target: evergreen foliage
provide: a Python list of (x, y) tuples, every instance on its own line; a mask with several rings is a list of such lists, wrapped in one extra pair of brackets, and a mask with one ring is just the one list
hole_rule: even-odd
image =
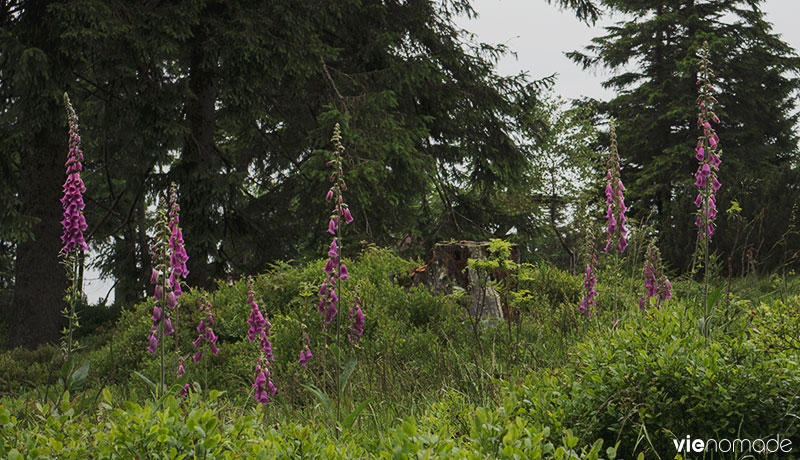
[(665, 256), (672, 265), (682, 270), (690, 268), (692, 252), (685, 249), (696, 244), (697, 232), (691, 224), (694, 145), (697, 141), (696, 112), (698, 50), (707, 40), (719, 88), (719, 117), (723, 120), (718, 130), (724, 143), (725, 163), (720, 174), (725, 177), (718, 204), (721, 214), (735, 201), (741, 204), (745, 221), (758, 221), (759, 234), (743, 242), (730, 221), (721, 218), (715, 246), (724, 256), (736, 252), (733, 262), (739, 269), (746, 249), (753, 248), (760, 263), (772, 268), (781, 263), (781, 250), (775, 246), (786, 231), (791, 209), (798, 199), (797, 136), (794, 130), (797, 123), (796, 98), (800, 83), (800, 60), (793, 49), (774, 33), (759, 7), (763, 0), (685, 0), (672, 2), (631, 0), (604, 0), (604, 4), (612, 11), (624, 14), (624, 20), (606, 28), (606, 35), (594, 39), (584, 52), (573, 52), (568, 55), (584, 67), (603, 66), (617, 72), (603, 84), (617, 91), (616, 97), (600, 108), (620, 121), (618, 132), (626, 177), (630, 177), (631, 212), (639, 219), (649, 218), (661, 235)]

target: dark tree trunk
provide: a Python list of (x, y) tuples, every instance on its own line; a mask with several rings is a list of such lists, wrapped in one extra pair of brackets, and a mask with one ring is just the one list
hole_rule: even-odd
[(20, 169), (20, 196), (23, 214), (38, 219), (32, 229), (34, 239), (20, 243), (17, 249), (14, 300), (11, 310), (9, 342), (10, 347), (34, 348), (43, 343), (55, 343), (59, 341), (63, 322), (61, 311), (65, 305), (63, 297), (68, 284), (64, 269), (60, 263), (62, 207), (60, 201), (65, 174), (63, 163), (66, 157), (67, 131), (61, 126), (51, 126), (33, 137), (34, 144), (24, 154)]
[(62, 96), (71, 64), (59, 51), (60, 43), (57, 30), (48, 24), (48, 6), (51, 2), (42, 0), (25, 2), (19, 21), (15, 26), (14, 35), (24, 47), (39, 50), (47, 56), (47, 64), (32, 75), (10, 83), (14, 90), (28, 95), (15, 104), (25, 144), (20, 150), (19, 194), (21, 215), (33, 217), (32, 238), (19, 243), (16, 253), (14, 299), (9, 312), (9, 345), (14, 348), (20, 346), (32, 349), (43, 343), (59, 343), (63, 321), (61, 312), (65, 305), (64, 296), (68, 283), (64, 268), (60, 263), (62, 206), (60, 200), (66, 176), (65, 165), (68, 149), (68, 133)]
[(215, 108), (217, 93), (215, 82), (215, 63), (205, 50), (207, 35), (206, 25), (202, 23), (196, 27), (190, 59), (189, 87), (192, 92), (186, 106), (186, 111), (189, 133), (185, 141), (181, 164), (178, 173), (180, 188), (181, 221), (187, 252), (190, 258), (187, 267), (189, 271), (188, 284), (194, 286), (207, 287), (211, 284), (213, 275), (209, 262), (216, 249), (217, 237), (216, 223), (212, 213), (216, 156), (214, 137), (216, 127)]

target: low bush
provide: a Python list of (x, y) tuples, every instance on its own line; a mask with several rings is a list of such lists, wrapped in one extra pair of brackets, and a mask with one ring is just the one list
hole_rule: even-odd
[(794, 413), (800, 404), (800, 366), (796, 354), (777, 354), (766, 360), (763, 351), (743, 334), (717, 336), (714, 340), (703, 337), (696, 326), (697, 320), (678, 305), (660, 311), (650, 311), (644, 316), (634, 316), (612, 333), (598, 334), (578, 346), (572, 355), (577, 365), (562, 372), (541, 373), (522, 384), (510, 386), (512, 398), (519, 403), (516, 409), (536, 423), (556, 427), (571, 427), (581, 439), (600, 438), (620, 444), (620, 451), (630, 456), (640, 453), (670, 459), (676, 452), (672, 440), (690, 435), (694, 438), (764, 438), (778, 434), (789, 439), (800, 434)]

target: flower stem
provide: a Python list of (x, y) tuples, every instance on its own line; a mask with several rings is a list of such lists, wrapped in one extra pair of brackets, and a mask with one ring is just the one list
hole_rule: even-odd
[[(337, 352), (336, 375), (337, 397), (337, 424), (340, 420), (342, 390), (340, 373), (341, 371), (341, 346), (340, 341), (341, 319), (341, 311), (336, 318), (336, 338)], [(342, 204), (337, 201), (336, 205), (338, 220), (336, 237), (339, 256), (335, 270), (338, 272), (340, 268), (343, 251), (341, 233), (342, 224), (344, 226), (342, 211)], [(337, 200), (341, 197), (342, 183), (341, 149), (339, 144), (337, 147), (337, 196)], [(340, 300), (343, 304), (343, 294), (341, 288), (341, 279), (338, 275), (336, 278), (336, 289)]]
[(75, 328), (76, 302), (79, 294), (78, 291), (78, 267), (79, 261), (78, 250), (76, 249), (72, 254), (72, 271), (71, 275), (72, 279), (72, 285), (70, 299), (70, 314), (68, 320), (68, 336), (66, 354), (65, 354), (67, 361), (70, 357), (73, 350), (73, 333)]

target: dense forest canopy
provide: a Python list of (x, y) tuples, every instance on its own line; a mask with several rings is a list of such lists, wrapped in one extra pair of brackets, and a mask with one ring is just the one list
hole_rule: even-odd
[[(720, 265), (740, 270), (747, 254), (767, 270), (796, 263), (797, 239), (791, 238), (798, 195), (796, 108), (798, 58), (794, 51), (773, 34), (754, 0), (688, 0), (679, 2), (562, 0), (555, 3), (591, 23), (605, 10), (627, 13), (633, 20), (610, 28), (585, 51), (571, 54), (580, 64), (622, 69), (633, 59), (642, 66), (619, 72), (606, 83), (618, 92), (610, 102), (556, 103), (548, 94), (549, 80), (531, 81), (526, 75), (500, 76), (494, 66), (508, 48), (479, 42), (454, 24), (455, 17), (475, 14), (467, 0), (217, 1), (200, 0), (135, 3), (113, 0), (42, 1), (0, 1), (0, 281), (2, 316), (15, 324), (12, 344), (27, 345), (25, 337), (57, 340), (63, 289), (38, 290), (37, 285), (67, 286), (57, 255), (67, 131), (61, 96), (68, 91), (80, 118), (85, 162), (87, 237), (102, 274), (114, 279), (116, 302), (131, 303), (144, 297), (150, 265), (150, 229), (156, 197), (175, 181), (182, 192), (182, 221), (190, 262), (189, 285), (208, 287), (217, 279), (258, 272), (278, 260), (318, 258), (325, 239), (327, 173), (324, 164), (333, 125), (340, 122), (345, 140), (350, 205), (358, 218), (345, 243), (353, 248), (369, 242), (423, 257), (437, 240), (507, 238), (521, 245), (524, 259), (546, 258), (574, 266), (582, 246), (583, 224), (592, 224), (587, 210), (601, 201), (605, 139), (594, 132), (610, 114), (617, 117), (622, 171), (631, 192), (631, 209), (638, 222), (652, 222), (673, 270), (687, 271), (697, 233), (692, 224), (690, 183), (694, 141), (696, 50), (708, 40), (720, 81), (721, 129), (726, 153), (720, 207), (724, 212), (736, 200), (743, 212), (723, 216), (715, 246)], [(581, 175), (581, 187), (558, 174), (566, 170)], [(23, 318), (44, 317), (36, 325)]]

